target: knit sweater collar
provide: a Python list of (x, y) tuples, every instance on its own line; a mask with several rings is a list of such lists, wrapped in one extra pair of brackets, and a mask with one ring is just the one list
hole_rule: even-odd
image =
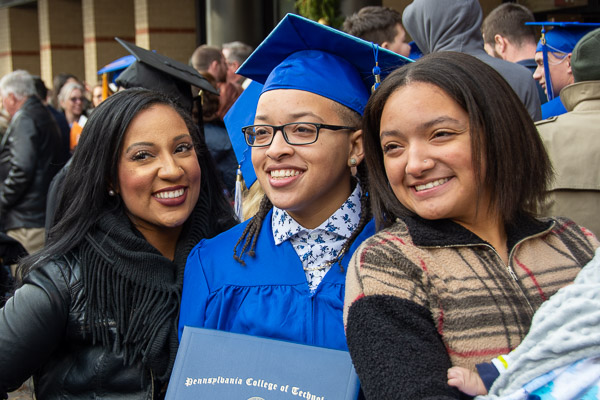
[[(456, 223), (448, 219), (434, 220), (427, 220), (415, 215), (402, 218), (410, 233), (414, 244), (418, 246), (427, 247), (435, 247), (444, 246), (489, 244), (471, 231)], [(537, 219), (525, 215), (521, 215), (516, 218), (514, 223), (506, 225), (507, 241), (508, 248), (511, 249), (518, 242), (525, 238), (546, 232), (553, 226), (553, 221), (549, 219)]]

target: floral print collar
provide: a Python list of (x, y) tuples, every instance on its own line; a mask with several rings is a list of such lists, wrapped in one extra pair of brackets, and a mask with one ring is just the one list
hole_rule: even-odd
[(358, 183), (352, 193), (339, 209), (319, 226), (312, 230), (303, 227), (285, 211), (273, 206), (273, 211), (271, 223), (275, 244), (279, 245), (289, 239), (303, 265), (311, 293), (315, 292), (319, 284), (328, 271), (330, 267), (320, 268), (325, 264), (335, 259), (345, 242), (356, 228), (360, 220), (361, 212), (360, 201), (361, 189)]

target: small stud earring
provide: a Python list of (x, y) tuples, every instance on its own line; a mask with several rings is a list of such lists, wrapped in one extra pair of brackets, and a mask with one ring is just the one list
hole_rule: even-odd
[(357, 160), (355, 158), (351, 158), (350, 161), (350, 166), (352, 166), (352, 167), (357, 165)]
[(108, 192), (109, 196), (114, 197), (116, 194), (114, 190), (110, 189)]

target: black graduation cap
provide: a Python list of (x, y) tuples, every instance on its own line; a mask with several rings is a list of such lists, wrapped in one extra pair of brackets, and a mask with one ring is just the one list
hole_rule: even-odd
[(152, 51), (147, 50), (116, 37), (115, 40), (134, 56), (136, 60), (120, 74), (116, 81), (118, 85), (126, 88), (141, 87), (157, 91), (168, 95), (174, 98), (187, 110), (192, 110), (193, 100), (191, 85), (218, 95), (218, 91), (197, 71), (192, 67)]

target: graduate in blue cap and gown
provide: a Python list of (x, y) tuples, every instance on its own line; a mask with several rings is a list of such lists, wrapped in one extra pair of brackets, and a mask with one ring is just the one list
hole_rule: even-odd
[[(257, 179), (265, 193), (259, 211), (253, 218), (210, 240), (203, 240), (191, 252), (186, 265), (179, 323), (180, 336), (186, 325), (280, 339), (337, 349), (347, 349), (342, 318), (346, 266), (355, 248), (374, 232), (366, 190), (366, 173), (361, 163), (363, 156), (361, 116), (373, 86), (388, 73), (410, 60), (355, 37), (289, 13), (240, 68), (237, 73), (264, 85), (258, 92), (258, 103), (247, 111), (255, 114), (254, 120), (238, 132), (246, 142)], [(238, 101), (244, 101), (245, 91)]]
[[(537, 64), (537, 68), (533, 76), (545, 90), (549, 102), (542, 104), (542, 120), (566, 113), (567, 111), (560, 99), (560, 92), (564, 87), (574, 83), (573, 75), (571, 69), (571, 54), (577, 43), (584, 35), (600, 25), (592, 23), (564, 22), (532, 22), (525, 25), (542, 26), (542, 36), (536, 48), (535, 60)], [(552, 28), (546, 31), (546, 27)]]

